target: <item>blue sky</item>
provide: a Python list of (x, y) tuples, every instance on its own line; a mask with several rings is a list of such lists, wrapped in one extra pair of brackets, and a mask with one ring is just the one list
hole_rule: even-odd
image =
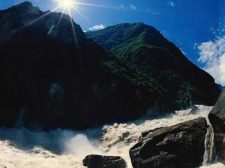
[[(225, 18), (225, 0), (76, 0), (80, 2), (102, 6), (98, 7), (79, 5), (76, 7), (82, 15), (75, 12), (72, 12), (75, 22), (81, 25), (84, 31), (88, 30), (96, 24), (95, 28), (103, 28), (101, 27), (127, 22), (143, 22), (153, 26), (160, 30), (163, 35), (178, 46), (186, 55), (190, 60), (202, 68), (206, 68), (208, 62), (200, 61), (199, 57), (202, 50), (198, 46), (206, 42), (215, 42), (215, 40), (224, 36)], [(57, 3), (52, 0), (29, 0), (38, 6), (43, 10), (48, 10), (56, 7)], [(24, 0), (0, 0), (0, 9), (4, 9), (8, 7), (23, 1)]]

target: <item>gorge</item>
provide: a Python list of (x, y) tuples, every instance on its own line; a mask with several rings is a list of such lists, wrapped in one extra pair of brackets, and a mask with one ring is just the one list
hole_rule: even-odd
[(123, 23), (108, 27), (102, 30), (84, 33), (80, 26), (73, 21), (69, 15), (54, 12), (42, 11), (28, 2), (24, 2), (15, 6), (0, 11), (0, 127), (0, 167), (18, 168), (59, 168), (63, 167), (74, 168), (82, 168), (86, 166), (90, 168), (133, 168), (163, 168), (224, 167), (223, 161), (225, 157), (224, 131), (225, 101), (224, 91), (219, 98), (221, 89), (209, 74), (192, 63), (181, 51), (177, 46), (168, 40), (154, 27), (141, 23)]

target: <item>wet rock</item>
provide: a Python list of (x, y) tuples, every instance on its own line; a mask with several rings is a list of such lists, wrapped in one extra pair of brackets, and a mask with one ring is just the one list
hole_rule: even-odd
[(205, 136), (207, 132), (207, 123), (205, 118), (199, 118), (194, 120), (182, 123), (169, 127), (159, 128), (148, 132), (144, 132), (140, 138), (139, 142), (130, 149), (130, 155), (133, 167), (136, 168), (191, 168), (200, 166), (202, 164), (205, 148), (204, 149)]
[(225, 89), (221, 94), (217, 102), (212, 110), (209, 115), (209, 119), (214, 129), (215, 138), (214, 138), (217, 155), (219, 158), (224, 160), (225, 158)]
[(126, 168), (126, 163), (121, 157), (117, 156), (109, 156), (93, 155), (88, 155), (88, 157), (87, 155), (83, 161), (83, 165), (87, 167), (88, 168)]

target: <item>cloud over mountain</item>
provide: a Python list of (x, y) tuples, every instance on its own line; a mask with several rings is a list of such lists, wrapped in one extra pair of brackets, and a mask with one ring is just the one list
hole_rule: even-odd
[(99, 24), (95, 25), (89, 28), (90, 31), (95, 31), (104, 29), (106, 27), (102, 24)]
[(225, 36), (222, 36), (213, 41), (211, 41), (205, 42), (199, 45), (198, 48), (200, 56), (198, 60), (200, 62), (205, 64), (204, 69), (209, 73), (215, 78), (216, 82), (222, 85), (225, 85)]

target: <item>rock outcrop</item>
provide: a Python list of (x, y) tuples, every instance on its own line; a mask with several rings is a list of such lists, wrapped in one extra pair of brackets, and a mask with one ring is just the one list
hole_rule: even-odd
[(121, 157), (115, 156), (109, 156), (93, 155), (88, 155), (88, 157), (87, 155), (83, 161), (83, 165), (87, 167), (88, 168), (126, 168), (126, 163)]
[(178, 124), (170, 127), (160, 128), (150, 131), (144, 132), (140, 138), (140, 140), (135, 146), (130, 149), (130, 155), (133, 167), (136, 168), (191, 168), (200, 166), (202, 163), (205, 150), (204, 143), (205, 145), (205, 136), (207, 132), (207, 123), (205, 118), (199, 118), (194, 120)]
[(212, 110), (209, 114), (209, 119), (214, 129), (214, 139), (216, 150), (217, 155), (219, 159), (221, 159), (225, 160), (225, 91), (224, 89), (220, 96), (217, 102)]

